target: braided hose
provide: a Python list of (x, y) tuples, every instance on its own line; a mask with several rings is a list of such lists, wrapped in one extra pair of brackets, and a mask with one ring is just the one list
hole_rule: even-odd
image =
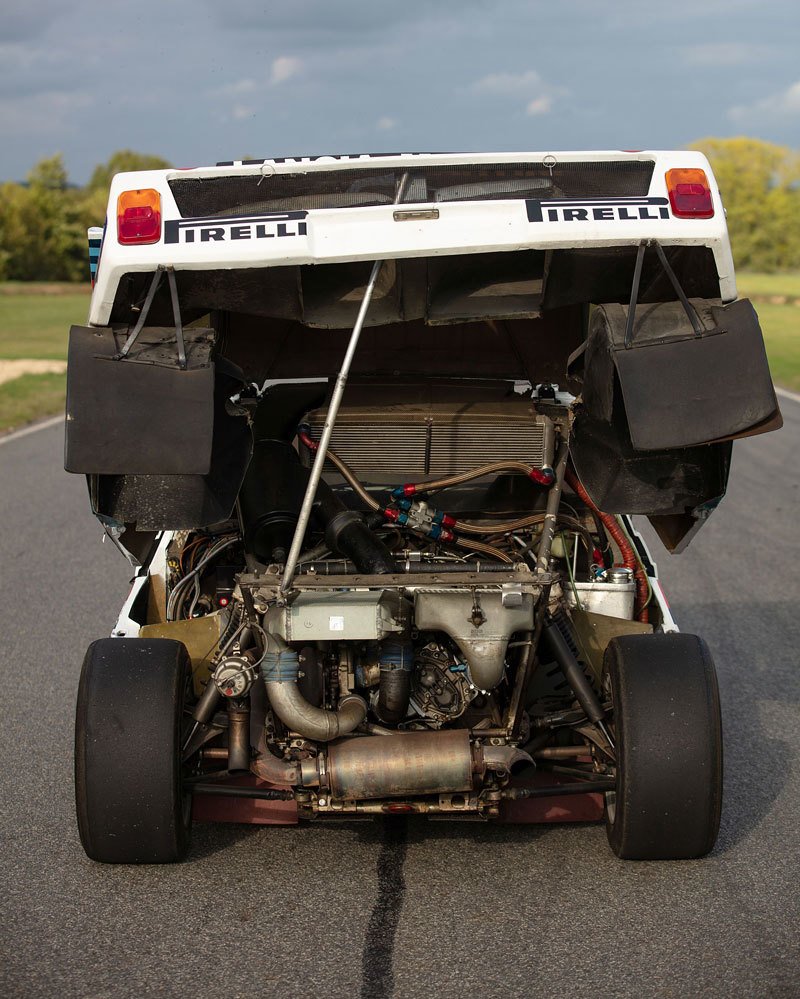
[(565, 477), (569, 485), (590, 510), (594, 511), (599, 517), (608, 533), (616, 544), (621, 554), (624, 566), (633, 572), (636, 584), (636, 603), (637, 607), (636, 620), (645, 623), (650, 620), (646, 605), (649, 593), (649, 588), (645, 571), (633, 547), (614, 516), (600, 511), (591, 499), (572, 469), (568, 467)]

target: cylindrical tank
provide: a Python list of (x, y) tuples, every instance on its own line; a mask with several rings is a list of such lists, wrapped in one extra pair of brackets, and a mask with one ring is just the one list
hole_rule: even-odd
[(473, 785), (473, 764), (468, 730), (463, 729), (445, 731), (412, 733), (393, 736), (379, 736), (348, 739), (330, 746), (327, 763), (331, 796), (338, 799), (365, 799), (469, 791)]

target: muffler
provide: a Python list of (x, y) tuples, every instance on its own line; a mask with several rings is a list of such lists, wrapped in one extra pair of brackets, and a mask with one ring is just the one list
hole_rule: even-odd
[(473, 762), (468, 729), (450, 731), (411, 733), (399, 735), (346, 739), (330, 746), (327, 756), (327, 781), (332, 798), (355, 800), (467, 791), (473, 788)]
[(513, 746), (483, 747), (471, 744), (468, 729), (431, 732), (412, 732), (395, 735), (345, 739), (330, 745), (326, 753), (312, 760), (302, 762), (302, 783), (307, 786), (316, 785), (328, 790), (332, 798), (344, 800), (364, 800), (471, 791), (480, 784), (487, 770), (495, 771), (500, 776), (507, 776), (514, 765), (524, 762), (533, 765), (533, 760), (527, 753)]

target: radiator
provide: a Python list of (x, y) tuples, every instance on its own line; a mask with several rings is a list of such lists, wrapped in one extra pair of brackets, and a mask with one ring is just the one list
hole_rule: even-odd
[[(368, 407), (341, 407), (329, 447), (360, 476), (373, 479), (427, 476), (438, 477), (463, 472), (489, 462), (507, 459), (523, 461), (537, 467), (553, 464), (554, 428), (550, 419), (533, 411), (529, 401), (468, 404), (394, 405), (380, 409)], [(316, 410), (305, 418), (314, 439), (320, 439), (326, 410)]]

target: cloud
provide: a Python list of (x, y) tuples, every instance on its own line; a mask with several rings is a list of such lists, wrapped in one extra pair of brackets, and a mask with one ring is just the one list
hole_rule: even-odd
[(800, 80), (785, 89), (767, 97), (748, 104), (739, 105), (732, 107), (728, 110), (728, 117), (735, 122), (759, 121), (765, 118), (780, 119), (800, 117)]
[(529, 116), (538, 116), (549, 114), (552, 110), (555, 99), (567, 93), (564, 88), (548, 84), (535, 69), (519, 73), (504, 72), (489, 74), (473, 82), (468, 89), (473, 94), (491, 97), (525, 100), (525, 113)]
[(271, 67), (270, 82), (274, 86), (285, 82), (299, 73), (302, 67), (301, 59), (289, 56), (280, 56), (274, 60)]
[(3, 40), (7, 42), (28, 41), (35, 39), (46, 33), (51, 24), (63, 14), (68, 12), (70, 5), (69, 0), (28, 0), (24, 3), (11, 3), (3, 6)]
[(257, 81), (251, 78), (247, 78), (228, 84), (223, 85), (215, 90), (214, 93), (220, 96), (226, 97), (252, 93), (256, 91), (258, 87)]
[(498, 96), (522, 96), (534, 89), (542, 87), (542, 79), (536, 71), (532, 70), (520, 74), (506, 73), (489, 74), (474, 82), (469, 89), (474, 93)]
[(526, 109), (526, 114), (530, 116), (535, 116), (549, 113), (552, 109), (552, 98), (548, 95), (544, 95), (535, 99), (529, 103)]
[(381, 116), (376, 123), (376, 128), (381, 131), (388, 131), (394, 129), (397, 124), (397, 120), (388, 116)]
[(0, 132), (8, 134), (34, 135), (48, 138), (54, 135), (70, 134), (74, 129), (73, 115), (95, 104), (93, 96), (85, 92), (68, 92), (46, 91), (41, 93), (21, 98), (8, 98), (0, 97)]
[(741, 66), (754, 63), (769, 56), (771, 50), (769, 46), (740, 42), (712, 42), (683, 47), (681, 51), (684, 60), (687, 64), (695, 66), (718, 67), (730, 67)]
[(257, 109), (250, 103), (270, 87), (278, 87), (299, 73), (302, 67), (301, 60), (287, 55), (275, 58), (270, 66), (268, 78), (260, 80), (249, 77), (221, 85), (209, 91), (210, 96), (221, 99), (225, 102), (232, 101), (233, 105), (230, 109), (230, 117), (234, 120), (241, 120), (254, 116)]

